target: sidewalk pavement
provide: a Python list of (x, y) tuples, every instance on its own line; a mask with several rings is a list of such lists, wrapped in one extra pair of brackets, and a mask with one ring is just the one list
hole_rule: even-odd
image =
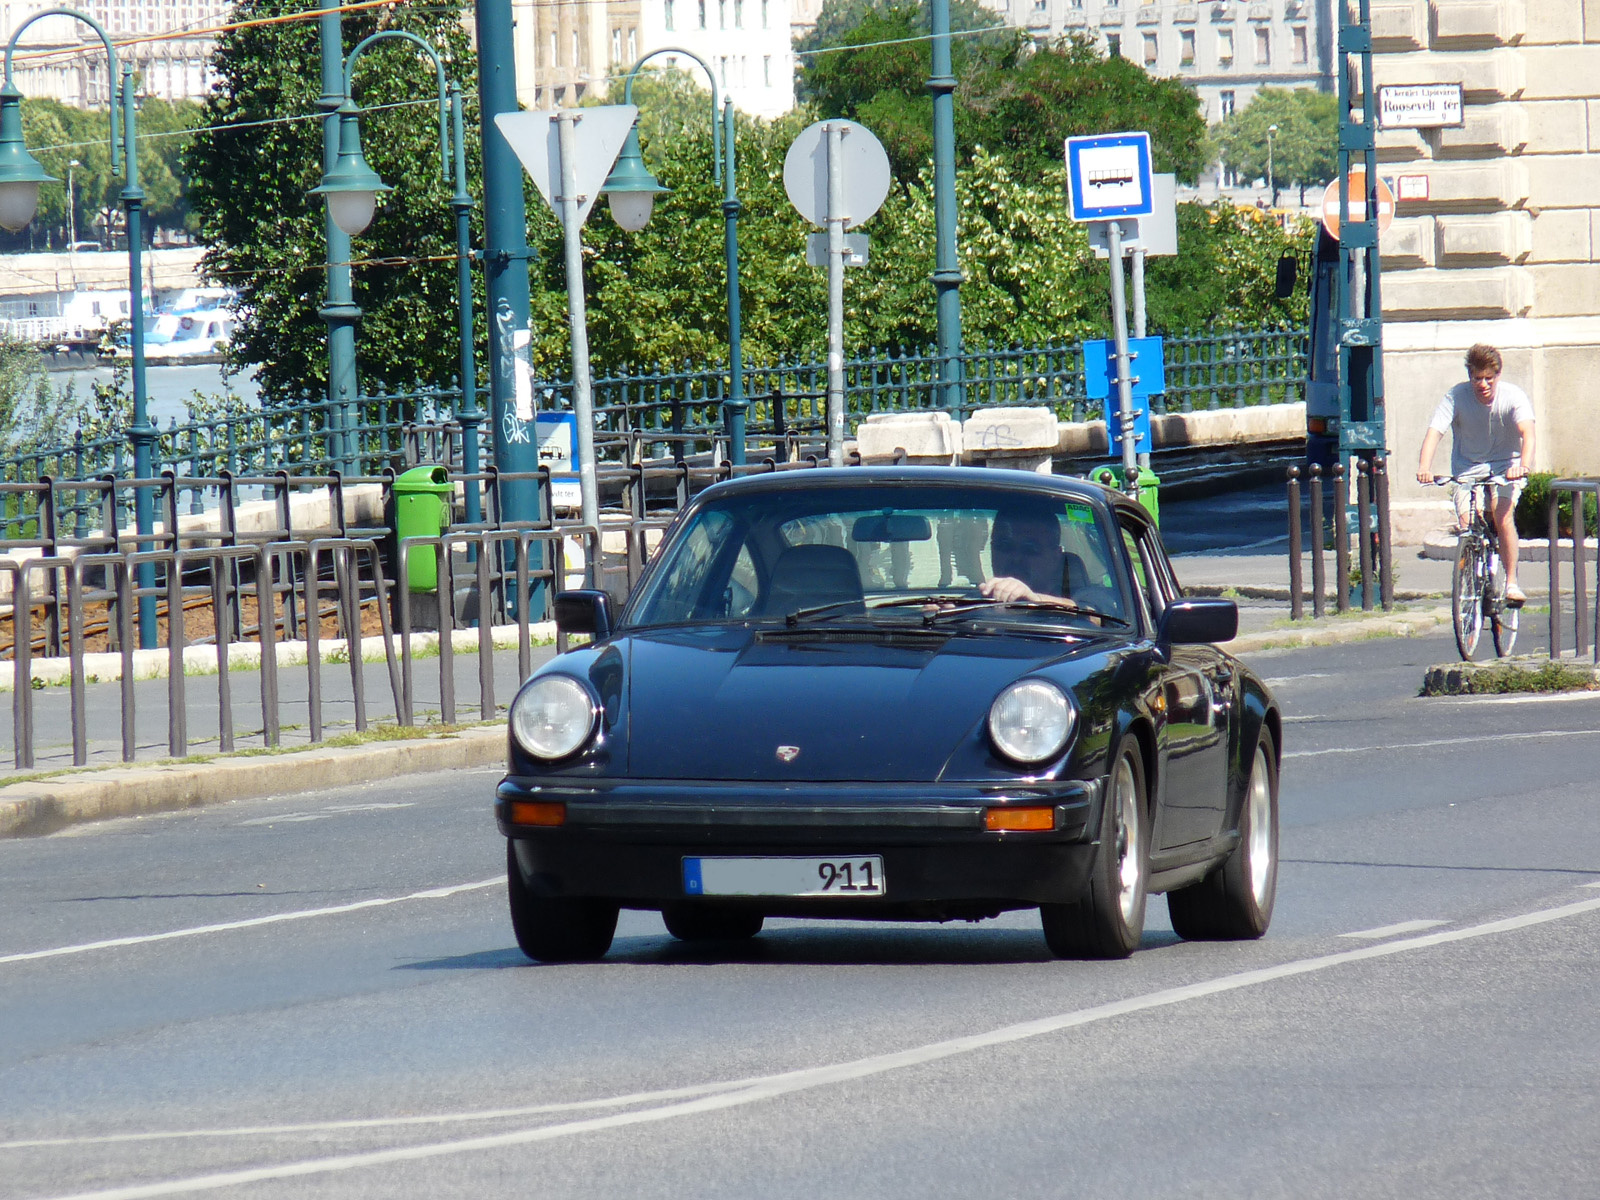
[[(322, 746), (269, 754), (260, 751), (173, 763), (156, 763), (37, 776), (0, 787), (0, 837), (43, 835), (78, 822), (131, 816), (359, 783), (435, 771), (491, 767), (506, 760), (504, 720), (489, 725), (349, 747)], [(1229, 595), (1240, 603), (1240, 636), (1225, 648), (1238, 654), (1278, 646), (1337, 644), (1379, 636), (1406, 636), (1449, 624), (1450, 562), (1417, 557), (1415, 548), (1396, 554), (1396, 590), (1405, 612), (1363, 614), (1288, 625), (1288, 572), (1285, 554), (1196, 553), (1174, 559), (1180, 582), (1194, 594)], [(1543, 596), (1543, 572), (1532, 572), (1524, 582), (1531, 596)], [(1303, 577), (1308, 588), (1311, 576), (1308, 560)]]

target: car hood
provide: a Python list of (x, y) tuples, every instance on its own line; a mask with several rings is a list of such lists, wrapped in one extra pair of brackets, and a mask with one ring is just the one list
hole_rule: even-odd
[(628, 774), (664, 779), (852, 781), (936, 781), (953, 751), (983, 720), (995, 696), (1010, 682), (1046, 664), (1082, 655), (1099, 640), (974, 635), (947, 638), (829, 630), (763, 631), (727, 627), (641, 633), (617, 639), (627, 665)]

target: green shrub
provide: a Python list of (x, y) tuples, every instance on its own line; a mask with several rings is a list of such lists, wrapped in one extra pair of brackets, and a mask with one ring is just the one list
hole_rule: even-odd
[[(1550, 472), (1535, 472), (1529, 474), (1515, 511), (1515, 522), (1520, 537), (1548, 538), (1548, 506), (1551, 482), (1557, 477)], [(1558, 525), (1561, 536), (1571, 536), (1573, 528), (1572, 493), (1563, 493), (1558, 502)], [(1595, 495), (1584, 495), (1583, 508), (1586, 529), (1592, 536), (1596, 528), (1597, 505)]]

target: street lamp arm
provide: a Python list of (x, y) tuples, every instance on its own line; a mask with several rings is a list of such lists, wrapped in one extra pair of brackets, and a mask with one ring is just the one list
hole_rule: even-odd
[(111, 174), (115, 176), (121, 173), (121, 150), (118, 137), (118, 124), (119, 114), (126, 122), (126, 114), (119, 112), (118, 94), (119, 84), (117, 59), (111, 39), (100, 23), (86, 14), (68, 8), (52, 8), (33, 15), (17, 27), (7, 45), (4, 57), (4, 88), (7, 93), (14, 93), (13, 74), (13, 60), (15, 49), (24, 32), (35, 22), (51, 17), (68, 17), (89, 25), (99, 37), (105, 48), (109, 61), (108, 88), (110, 116)]
[(449, 88), (442, 59), (434, 47), (417, 35), (401, 30), (384, 30), (372, 34), (356, 45), (345, 61), (344, 76), (344, 90), (346, 98), (353, 97), (352, 81), (355, 66), (361, 55), (373, 44), (383, 39), (396, 38), (410, 41), (426, 53), (436, 68), (442, 177), (448, 183), (451, 178), (451, 140), (449, 130)]
[(707, 75), (711, 91), (711, 119), (713, 142), (713, 162), (714, 184), (721, 186), (723, 165), (722, 139), (719, 118), (721, 109), (717, 79), (709, 64), (695, 52), (679, 47), (661, 47), (646, 54), (637, 60), (630, 69), (625, 77), (623, 104), (631, 104), (634, 81), (640, 71), (649, 60), (664, 55), (682, 55), (695, 61)]

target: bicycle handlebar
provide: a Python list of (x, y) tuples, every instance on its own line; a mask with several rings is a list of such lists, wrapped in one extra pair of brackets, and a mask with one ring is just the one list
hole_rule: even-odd
[(1516, 482), (1503, 476), (1469, 476), (1435, 475), (1431, 482), (1431, 486), (1442, 486), (1452, 483), (1471, 486), (1485, 485), (1508, 486)]

